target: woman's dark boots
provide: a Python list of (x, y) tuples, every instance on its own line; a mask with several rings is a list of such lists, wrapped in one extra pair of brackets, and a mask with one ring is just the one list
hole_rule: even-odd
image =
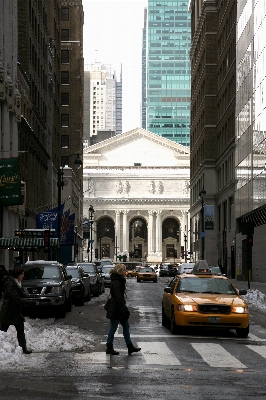
[(120, 353), (116, 351), (115, 351), (113, 347), (113, 344), (106, 344), (106, 354), (117, 355)]
[(131, 343), (129, 344), (127, 344), (128, 350), (128, 354), (131, 354), (135, 352), (138, 352), (142, 349), (137, 347), (136, 347)]

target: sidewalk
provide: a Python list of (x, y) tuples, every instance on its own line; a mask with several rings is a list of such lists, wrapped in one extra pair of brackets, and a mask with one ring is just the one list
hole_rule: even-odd
[[(257, 289), (258, 290), (263, 294), (266, 294), (266, 283), (256, 282), (251, 281), (250, 284), (250, 289), (253, 290)], [(239, 289), (244, 289), (248, 290), (248, 281), (239, 281), (235, 279), (230, 279), (235, 286)]]

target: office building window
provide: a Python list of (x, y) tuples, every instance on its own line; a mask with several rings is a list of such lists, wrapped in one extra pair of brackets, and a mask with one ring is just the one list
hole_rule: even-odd
[(69, 93), (61, 93), (61, 105), (64, 106), (68, 106), (69, 104)]
[(61, 50), (61, 63), (64, 64), (69, 63), (69, 50)]
[(61, 127), (69, 127), (69, 114), (61, 114)]
[(64, 21), (69, 21), (69, 8), (67, 7), (62, 7), (61, 10), (61, 20)]
[(69, 135), (61, 135), (61, 148), (68, 148), (69, 146)]
[(62, 29), (61, 32), (61, 41), (69, 41), (69, 29)]
[(61, 74), (61, 84), (66, 85), (70, 84), (69, 83), (69, 71), (62, 71)]

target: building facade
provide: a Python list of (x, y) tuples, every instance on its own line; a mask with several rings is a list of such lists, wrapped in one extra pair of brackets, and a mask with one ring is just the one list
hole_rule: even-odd
[[(236, 52), (235, 48), (236, 28), (236, 1), (208, 1), (196, 0), (190, 2), (192, 34), (191, 59), (192, 79), (191, 92), (191, 206), (192, 245), (193, 251), (200, 259), (203, 252), (210, 265), (220, 264), (228, 275), (235, 278), (236, 272), (235, 214), (234, 210), (235, 182), (234, 164), (235, 154), (235, 112)], [(205, 232), (205, 218), (203, 214), (204, 206), (213, 206), (213, 228)], [(204, 200), (200, 194), (204, 188), (205, 193)], [(201, 235), (205, 235), (204, 240)]]
[[(265, 71), (265, 45), (266, 7), (265, 2), (247, 0), (242, 2), (237, 1), (237, 19), (236, 42), (237, 55), (236, 62), (236, 149), (235, 160), (236, 176), (235, 209), (237, 223), (236, 228), (236, 242), (237, 248), (236, 261), (239, 274), (246, 278), (248, 276), (255, 281), (265, 282), (266, 276), (266, 270), (264, 261), (266, 256), (265, 242), (266, 224), (265, 161), (265, 146), (266, 142), (265, 135), (266, 130), (265, 123), (266, 110), (265, 89), (266, 76)], [(251, 245), (251, 255), (249, 255), (249, 245)]]
[(95, 142), (98, 131), (108, 130), (117, 134), (122, 133), (122, 67), (121, 65), (120, 82), (117, 81), (116, 74), (111, 72), (111, 67), (103, 65), (97, 61), (96, 63), (90, 66), (89, 69), (84, 71), (84, 135), (83, 133), (85, 147)]
[(126, 255), (128, 261), (132, 257), (150, 262), (159, 263), (166, 260), (173, 262), (182, 260), (189, 247), (186, 239), (189, 229), (188, 225), (189, 191), (189, 150), (184, 146), (177, 144), (145, 130), (139, 128), (116, 136), (94, 145), (84, 150), (84, 163), (83, 167), (84, 183), (84, 220), (91, 218), (89, 209), (92, 205), (95, 211), (92, 235), (93, 245), (93, 254), (87, 253), (88, 243), (84, 243), (84, 258), (92, 256), (93, 261), (96, 258), (110, 257), (115, 260), (119, 255)]
[[(190, 140), (190, 67), (189, 52), (191, 43), (190, 20), (191, 17), (188, 11), (188, 0), (164, 0), (162, 3), (157, 0), (148, 0), (148, 8), (144, 15), (147, 16), (147, 22), (144, 20), (143, 40), (143, 49), (146, 47), (146, 69), (142, 68), (142, 87), (147, 86), (146, 92), (146, 96), (142, 92), (142, 121), (145, 121), (143, 106), (146, 107), (146, 129), (158, 135), (186, 146), (189, 146)], [(143, 54), (141, 63), (145, 63), (145, 58)], [(145, 30), (148, 37), (144, 37)]]

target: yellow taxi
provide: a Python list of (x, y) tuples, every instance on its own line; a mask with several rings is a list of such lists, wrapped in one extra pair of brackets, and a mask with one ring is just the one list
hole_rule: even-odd
[(137, 266), (133, 269), (130, 269), (126, 270), (126, 277), (135, 277), (137, 276), (139, 271), (141, 267), (142, 266)]
[(150, 281), (157, 282), (157, 275), (155, 271), (152, 267), (143, 267), (141, 268), (140, 268), (138, 273), (137, 276), (137, 282), (144, 281)]
[(170, 329), (173, 334), (179, 333), (181, 327), (202, 327), (206, 329), (235, 329), (238, 337), (245, 338), (249, 335), (249, 312), (247, 303), (241, 296), (247, 294), (247, 290), (238, 290), (228, 278), (219, 275), (208, 273), (196, 273), (194, 274), (183, 274), (176, 277), (170, 282), (169, 286), (165, 288), (162, 300), (162, 325), (167, 326), (170, 322)]

